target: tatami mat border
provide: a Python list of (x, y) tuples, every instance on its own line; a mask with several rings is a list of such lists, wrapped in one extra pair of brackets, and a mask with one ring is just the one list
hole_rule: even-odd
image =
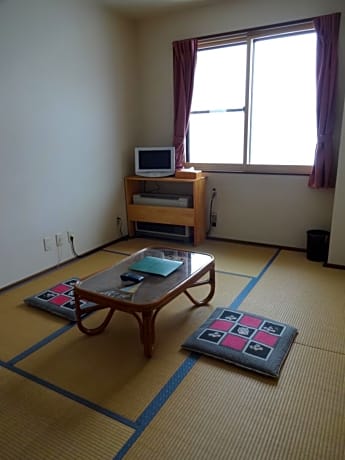
[(130, 252), (118, 251), (110, 249), (104, 248), (102, 250), (103, 252), (107, 252), (111, 253), (116, 254), (127, 256), (130, 256), (131, 254)]
[(254, 276), (246, 274), (231, 272), (223, 270), (216, 270), (217, 273), (223, 274), (236, 276), (241, 277), (252, 279), (253, 277)]
[(82, 405), (98, 412), (102, 414), (126, 425), (136, 430), (137, 424), (128, 419), (124, 417), (87, 400), (71, 392), (57, 386), (43, 379), (31, 374), (26, 371), (22, 369), (6, 363), (0, 360), (0, 373), (1, 371), (1, 366), (5, 368), (9, 371), (11, 371), (33, 382), (53, 391)]
[(7, 364), (12, 365), (13, 365), (24, 359), (28, 356), (54, 340), (72, 328), (75, 324), (74, 322), (70, 322), (70, 323), (60, 328), (56, 331), (35, 344), (23, 352), (11, 359), (7, 361)]
[(231, 304), (230, 307), (233, 309), (237, 309), (255, 286), (266, 272), (280, 253), (280, 249), (278, 249), (274, 255), (271, 258), (266, 265), (259, 274), (258, 276), (254, 277), (252, 277), (247, 285), (242, 291), (234, 300)]
[(140, 436), (171, 395), (176, 389), (196, 363), (200, 357), (199, 355), (192, 353), (183, 363), (157, 395), (139, 417), (137, 421), (138, 428), (135, 433), (131, 436), (127, 442), (115, 456), (113, 460), (118, 460), (123, 458), (130, 448)]

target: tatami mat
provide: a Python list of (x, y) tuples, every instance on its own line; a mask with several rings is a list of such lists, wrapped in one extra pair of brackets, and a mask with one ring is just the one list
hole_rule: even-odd
[(129, 239), (124, 239), (110, 245), (105, 248), (106, 250), (110, 250), (122, 252), (128, 254), (130, 254), (143, 248), (153, 246), (178, 247), (180, 247), (188, 250), (193, 248), (192, 244), (185, 244), (177, 242), (170, 240), (163, 240), (144, 238), (127, 238)]
[(182, 245), (182, 243), (170, 241), (168, 242), (137, 238), (120, 241), (105, 248), (108, 250), (131, 253), (147, 246), (164, 246), (175, 247), (195, 251), (210, 253), (214, 255), (217, 270), (252, 277), (257, 276), (277, 251), (277, 249), (269, 247), (250, 245), (213, 240), (208, 240), (196, 247), (192, 245)]
[(294, 345), (286, 362), (279, 382), (273, 382), (268, 379), (208, 358), (201, 358), (124, 458), (129, 460), (143, 458), (172, 460), (179, 459), (222, 459), (251, 460), (256, 459), (283, 460), (343, 460), (345, 449), (344, 387), (343, 383), (345, 356), (309, 348), (299, 345)]
[[(214, 253), (216, 260), (216, 293), (209, 306), (192, 308), (188, 298), (183, 294), (161, 310), (156, 320), (156, 345), (152, 359), (144, 358), (136, 318), (118, 311), (105, 331), (97, 336), (86, 336), (70, 323), (49, 313), (24, 305), (24, 298), (72, 276), (83, 277), (112, 265), (141, 247), (169, 245), (159, 240), (130, 239), (119, 242), (94, 254), (53, 270), (0, 295), (1, 309), (0, 340), (0, 458), (7, 460), (86, 459), (195, 460), (257, 460), (343, 460), (345, 449), (345, 339), (345, 271), (326, 268), (321, 264), (307, 260), (305, 253), (209, 240), (198, 247), (183, 245), (182, 248)], [(283, 366), (280, 377), (277, 381), (207, 357), (196, 359), (179, 346), (210, 314), (214, 307), (230, 305), (297, 326), (299, 333)], [(204, 297), (207, 286), (196, 288), (196, 296)], [(102, 311), (86, 319), (95, 325)], [(168, 242), (171, 247), (182, 247), (178, 242)]]
[(276, 253), (278, 249), (269, 247), (250, 245), (243, 245), (245, 244), (208, 240), (199, 246), (198, 245), (198, 250), (212, 253), (216, 260), (216, 269), (232, 273), (241, 274), (254, 277), (259, 275), (259, 274), (270, 260)]
[(134, 429), (73, 401), (53, 391), (24, 378), (1, 367), (0, 369), (0, 458), (6, 460), (42, 460), (55, 459), (77, 460), (112, 459), (114, 455), (125, 443), (133, 433)]
[[(135, 420), (186, 358), (186, 354), (180, 350), (180, 345), (211, 313), (214, 307), (220, 305), (228, 305), (245, 286), (248, 280), (245, 278), (222, 274), (216, 274), (217, 293), (209, 306), (193, 308), (186, 296), (182, 295), (161, 310), (156, 319), (156, 346), (152, 359), (146, 359), (143, 354), (143, 348), (139, 339), (139, 328), (135, 318), (125, 313), (117, 312), (105, 331), (101, 334), (93, 337), (85, 336), (75, 327), (16, 365), (27, 371), (104, 407), (131, 419)], [(87, 324), (96, 325), (103, 312), (98, 312), (87, 319)], [(193, 289), (199, 299), (205, 295), (206, 286)]]
[(296, 341), (305, 345), (321, 348), (332, 351), (345, 353), (345, 271), (326, 268), (320, 263), (310, 261), (306, 259), (305, 254), (291, 251), (282, 251), (273, 263), (272, 269), (266, 272), (258, 285), (254, 288), (239, 308), (268, 316), (274, 319), (294, 325), (299, 331)]
[(108, 267), (120, 261), (125, 256), (104, 252), (99, 252), (52, 271), (23, 284), (17, 288), (9, 290), (0, 295), (1, 310), (0, 333), (0, 360), (8, 360), (68, 323), (68, 321), (50, 313), (28, 306), (23, 302), (24, 298), (28, 297), (52, 286), (63, 280), (74, 276), (82, 278), (94, 272)]

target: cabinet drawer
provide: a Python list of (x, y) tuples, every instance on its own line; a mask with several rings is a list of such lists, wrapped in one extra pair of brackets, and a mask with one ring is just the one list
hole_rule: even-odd
[(127, 209), (128, 215), (128, 219), (131, 221), (139, 221), (159, 223), (180, 225), (191, 226), (195, 226), (195, 213), (193, 208), (180, 208), (168, 207), (136, 205), (130, 204)]

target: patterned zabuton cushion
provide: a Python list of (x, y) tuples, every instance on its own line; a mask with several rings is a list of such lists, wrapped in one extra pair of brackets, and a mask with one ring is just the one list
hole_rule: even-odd
[[(77, 278), (71, 278), (30, 297), (23, 300), (28, 305), (36, 307), (65, 318), (72, 321), (76, 321), (75, 304), (73, 287), (79, 279)], [(81, 301), (81, 308), (91, 305), (89, 302)]]
[(281, 368), (293, 342), (297, 334), (297, 330), (295, 327), (244, 311), (234, 310), (227, 308), (217, 308), (198, 330), (191, 335), (182, 345), (183, 348), (216, 358), (272, 377), (279, 377)]

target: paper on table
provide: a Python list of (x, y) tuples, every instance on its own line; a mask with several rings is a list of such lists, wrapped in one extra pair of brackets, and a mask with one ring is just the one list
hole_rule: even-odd
[(150, 256), (145, 256), (144, 258), (132, 264), (129, 268), (132, 270), (138, 271), (146, 273), (154, 274), (166, 277), (179, 268), (184, 262), (180, 260), (176, 260), (166, 259)]

